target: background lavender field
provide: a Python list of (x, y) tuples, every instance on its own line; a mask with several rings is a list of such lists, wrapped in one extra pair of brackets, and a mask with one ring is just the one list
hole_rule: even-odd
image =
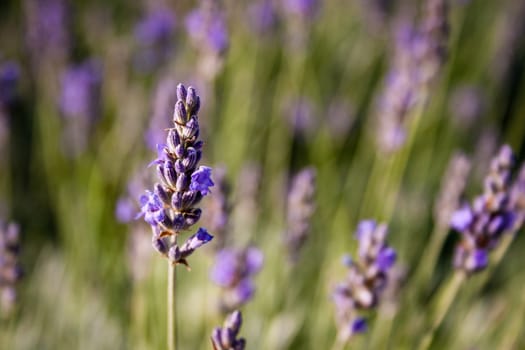
[[(452, 265), (462, 235), (449, 227), (454, 212), (486, 190), (491, 160), (505, 143), (513, 148), (518, 173), (525, 153), (525, 4), (518, 0), (449, 0), (393, 1), (371, 0), (143, 1), (5, 0), (0, 2), (0, 285), (1, 296), (0, 349), (166, 349), (166, 260), (152, 248), (150, 226), (136, 216), (141, 210), (138, 198), (158, 180), (152, 162), (157, 156), (157, 144), (164, 143), (173, 118), (178, 83), (195, 87), (200, 97), (200, 137), (204, 142), (202, 163), (213, 168), (211, 193), (202, 200), (200, 224), (216, 237), (188, 260), (192, 271), (177, 266), (178, 349), (211, 349), (210, 332), (224, 321), (225, 311), (240, 305), (244, 321), (240, 333), (246, 340), (248, 349), (332, 349), (338, 334), (334, 289), (347, 275), (345, 253), (357, 259), (356, 227), (362, 220), (373, 219), (388, 224), (388, 244), (397, 254), (394, 267), (387, 266), (388, 286), (379, 288), (381, 300), (375, 308), (360, 314), (367, 319), (367, 331), (354, 336), (346, 349), (420, 349), (440, 312), (444, 313), (432, 336), (431, 349), (525, 349), (525, 282), (522, 232), (506, 233), (490, 255), (487, 268), (466, 277), (449, 306), (439, 302), (455, 269), (469, 270), (468, 263)], [(243, 298), (221, 287), (223, 269), (233, 269), (225, 249), (241, 251), (249, 246), (252, 250), (239, 259), (245, 268)], [(519, 205), (511, 210), (521, 221), (525, 212), (524, 170), (516, 179)], [(501, 179), (491, 170), (492, 181)]]

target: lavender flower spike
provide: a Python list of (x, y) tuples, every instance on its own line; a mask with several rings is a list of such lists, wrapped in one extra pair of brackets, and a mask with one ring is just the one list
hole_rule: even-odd
[(451, 227), (461, 233), (461, 239), (456, 247), (454, 259), (455, 268), (470, 274), (483, 270), (487, 267), (490, 253), (498, 244), (502, 235), (506, 232), (516, 232), (523, 223), (523, 200), (525, 193), (521, 190), (523, 181), (521, 174), (516, 181), (512, 183), (512, 172), (514, 165), (514, 155), (510, 146), (504, 145), (500, 150), (497, 156), (492, 160), (489, 173), (485, 179), (484, 192), (473, 200), (472, 206), (466, 204), (461, 208), (455, 211), (451, 218)]
[(353, 335), (365, 332), (367, 328), (367, 322), (360, 313), (364, 310), (374, 309), (378, 304), (381, 295), (388, 283), (388, 275), (396, 261), (396, 251), (386, 244), (387, 228), (385, 224), (378, 224), (372, 220), (361, 221), (358, 226), (356, 237), (359, 242), (358, 257), (356, 261), (349, 258), (344, 259), (344, 263), (349, 269), (346, 280), (336, 285), (332, 296), (336, 309), (336, 320), (339, 330), (340, 341), (347, 342)]
[(242, 315), (240, 311), (236, 310), (227, 317), (222, 328), (218, 327), (213, 330), (211, 338), (212, 344), (214, 350), (245, 350), (246, 342), (244, 338), (238, 338), (239, 331), (242, 325)]
[(295, 263), (298, 260), (300, 251), (308, 236), (310, 229), (310, 221), (315, 209), (315, 205), (314, 201), (316, 176), (315, 169), (311, 168), (305, 168), (293, 178), (291, 188), (288, 196), (287, 215), (287, 230), (285, 240), (290, 260)]
[(198, 248), (213, 238), (205, 229), (201, 228), (180, 247), (176, 244), (178, 236), (182, 231), (189, 229), (200, 220), (201, 210), (197, 206), (201, 199), (210, 192), (209, 187), (214, 185), (211, 179), (211, 168), (202, 166), (197, 167), (202, 155), (202, 141), (198, 140), (199, 134), (198, 114), (200, 106), (200, 99), (193, 87), (186, 88), (180, 83), (177, 87), (177, 101), (175, 105), (173, 119), (173, 128), (169, 129), (165, 145), (160, 145), (158, 158), (152, 164), (156, 164), (159, 183), (155, 184), (153, 191), (148, 191), (141, 198), (141, 211), (138, 216), (144, 216), (147, 223), (151, 225), (153, 233), (153, 247), (175, 264), (179, 263), (187, 265), (186, 258)]
[(14, 311), (16, 304), (16, 285), (22, 277), (22, 270), (19, 264), (19, 229), (18, 225), (12, 223), (8, 224), (0, 221), (0, 306), (1, 316), (8, 317)]

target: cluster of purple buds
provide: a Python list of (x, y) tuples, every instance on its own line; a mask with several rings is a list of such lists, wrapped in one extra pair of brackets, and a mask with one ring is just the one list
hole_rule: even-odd
[(374, 308), (378, 305), (381, 294), (387, 286), (389, 270), (394, 266), (396, 259), (396, 251), (386, 244), (387, 228), (385, 224), (378, 224), (372, 220), (365, 220), (358, 225), (356, 237), (359, 242), (358, 259), (354, 261), (346, 255), (344, 262), (349, 270), (345, 281), (337, 285), (332, 295), (336, 310), (336, 320), (339, 330), (339, 336), (342, 341), (348, 341), (353, 335), (365, 332), (367, 328), (366, 319), (359, 314), (364, 310), (369, 310)]
[(237, 310), (227, 316), (227, 317), (222, 328), (220, 327), (215, 328), (212, 333), (211, 339), (214, 350), (245, 350), (246, 342), (244, 338), (238, 338), (240, 329), (242, 325), (242, 316), (240, 311)]
[(453, 213), (457, 210), (460, 203), (460, 198), (465, 188), (470, 170), (471, 166), (469, 158), (462, 153), (455, 153), (452, 157), (449, 163), (442, 181), (440, 192), (434, 208), (434, 220), (440, 227), (444, 228), (448, 227)]
[(259, 272), (262, 267), (264, 258), (262, 252), (258, 249), (254, 247), (249, 247), (245, 249), (226, 248), (218, 252), (216, 256), (216, 261), (211, 271), (210, 278), (223, 289), (224, 293), (221, 302), (221, 308), (227, 312), (237, 308), (251, 299), (255, 292), (255, 286), (252, 277)]
[(11, 223), (7, 224), (0, 221), (0, 302), (2, 314), (3, 316), (7, 316), (12, 313), (16, 304), (16, 285), (22, 276), (22, 270), (19, 264), (19, 229), (18, 225)]
[(187, 264), (186, 258), (201, 246), (209, 242), (213, 237), (203, 228), (199, 228), (197, 232), (188, 238), (180, 247), (176, 241), (181, 232), (189, 229), (198, 222), (201, 216), (201, 209), (196, 206), (203, 197), (210, 193), (210, 187), (214, 185), (211, 176), (211, 168), (204, 166), (197, 167), (202, 155), (203, 142), (198, 139), (199, 133), (198, 113), (200, 106), (200, 99), (193, 87), (186, 88), (181, 83), (177, 87), (177, 101), (175, 105), (173, 119), (173, 126), (168, 132), (166, 143), (158, 146), (159, 156), (154, 162), (160, 183), (155, 184), (153, 191), (148, 191), (140, 198), (141, 210), (139, 217), (143, 215), (146, 222), (151, 225), (153, 233), (152, 243), (155, 249), (175, 264)]
[(100, 119), (102, 106), (101, 101), (102, 74), (100, 65), (95, 61), (87, 61), (69, 68), (64, 73), (61, 80), (61, 91), (59, 103), (60, 111), (64, 121), (64, 126), (65, 130), (63, 136), (64, 148), (69, 155), (76, 155), (82, 152), (87, 146), (97, 121)]
[(166, 62), (170, 56), (173, 49), (173, 45), (175, 30), (175, 18), (169, 9), (161, 8), (152, 11), (141, 21), (135, 26), (135, 38), (138, 46), (138, 50), (135, 63), (138, 69), (145, 71), (150, 71)]
[(295, 263), (298, 260), (301, 249), (306, 241), (310, 231), (311, 222), (311, 218), (315, 210), (316, 173), (314, 168), (305, 168), (294, 176), (288, 196), (287, 211), (287, 230), (285, 236), (285, 242), (290, 260)]
[(516, 231), (522, 225), (521, 214), (521, 201), (523, 193), (520, 189), (522, 183), (520, 177), (513, 185), (512, 180), (512, 171), (515, 161), (513, 152), (510, 146), (503, 145), (496, 157), (492, 159), (489, 173), (484, 180), (484, 192), (473, 200), (472, 205), (466, 204), (452, 214), (451, 221), (452, 228), (461, 233), (461, 239), (456, 247), (454, 259), (455, 268), (470, 274), (485, 269), (489, 261), (489, 252), (497, 246), (504, 233)]

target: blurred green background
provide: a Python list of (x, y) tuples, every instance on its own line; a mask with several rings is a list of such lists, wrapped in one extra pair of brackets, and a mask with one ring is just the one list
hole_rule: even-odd
[[(406, 270), (408, 283), (399, 292), (370, 315), (370, 329), (348, 348), (411, 349), (421, 338), (431, 296), (451, 270), (451, 257), (458, 234), (448, 234), (436, 268), (424, 287), (410, 279), (433, 232), (444, 235), (448, 229), (435, 230), (433, 211), (445, 169), (454, 152), (463, 151), (473, 163), (464, 198), (469, 199), (480, 192), (489, 161), (502, 143), (509, 143), (522, 161), (525, 143), (525, 6), (521, 1), (449, 0), (448, 55), (435, 81), (429, 86), (415, 118), (406, 118), (407, 140), (397, 152), (383, 153), (377, 147), (378, 107), (395, 54), (395, 34), (401, 22), (416, 24), (424, 19), (426, 1), (319, 1), (308, 17), (288, 10), (284, 1), (269, 2), (274, 10), (271, 25), (264, 27), (252, 1), (193, 2), (189, 1), (5, 1), (0, 2), (0, 64), (16, 62), (19, 74), (13, 98), (3, 105), (0, 117), (6, 127), (0, 150), (0, 218), (20, 223), (24, 277), (18, 284), (17, 312), (0, 321), (0, 349), (165, 349), (166, 261), (151, 249), (149, 227), (140, 220), (120, 223), (115, 215), (119, 198), (134, 194), (128, 182), (142, 176), (143, 190), (151, 187), (155, 169), (145, 167), (157, 154), (147, 145), (145, 135), (156, 112), (158, 85), (167, 80), (195, 86), (201, 98), (200, 122), (205, 143), (203, 164), (224, 167), (231, 187), (231, 212), (228, 233), (233, 245), (255, 244), (265, 253), (265, 266), (256, 278), (257, 290), (254, 299), (243, 307), (244, 322), (241, 334), (247, 339), (248, 349), (330, 349), (337, 335), (330, 289), (346, 274), (340, 256), (357, 248), (352, 235), (359, 220), (372, 218), (389, 223), (389, 243), (398, 250), (398, 264)], [(435, 336), (432, 349), (525, 349), (525, 276), (522, 272), (525, 243), (519, 232), (500, 264), (468, 280)], [(178, 306), (179, 348), (184, 349), (210, 349), (209, 332), (224, 321), (217, 306), (220, 290), (208, 278), (214, 251), (210, 246), (192, 256), (190, 272), (180, 269), (178, 276)], [(316, 206), (310, 235), (297, 265), (289, 266), (282, 237), (286, 229), (286, 199), (291, 175), (310, 165), (317, 170)], [(60, 104), (66, 70), (89, 59), (94, 62), (100, 74), (100, 91), (92, 98), (99, 108), (91, 119), (67, 119)], [(186, 31), (187, 16), (196, 8), (211, 8), (222, 13), (228, 44), (217, 51)], [(174, 16), (163, 41), (153, 44), (140, 36), (138, 26), (158, 8)], [(156, 122), (159, 130), (170, 127), (171, 108)], [(211, 197), (203, 200), (203, 222)], [(74, 143), (83, 137), (87, 139), (80, 147)], [(47, 11), (45, 6), (62, 8)]]

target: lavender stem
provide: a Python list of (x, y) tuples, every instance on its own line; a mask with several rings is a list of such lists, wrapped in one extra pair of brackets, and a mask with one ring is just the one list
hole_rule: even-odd
[(177, 313), (176, 294), (176, 264), (168, 260), (168, 275), (167, 298), (167, 334), (168, 350), (177, 350), (177, 322), (176, 317)]
[(464, 272), (458, 269), (452, 276), (447, 283), (445, 289), (440, 293), (439, 298), (436, 302), (435, 312), (430, 329), (426, 333), (418, 347), (418, 350), (427, 350), (432, 343), (436, 331), (440, 326), (457, 295), (464, 280), (465, 280), (466, 276)]

